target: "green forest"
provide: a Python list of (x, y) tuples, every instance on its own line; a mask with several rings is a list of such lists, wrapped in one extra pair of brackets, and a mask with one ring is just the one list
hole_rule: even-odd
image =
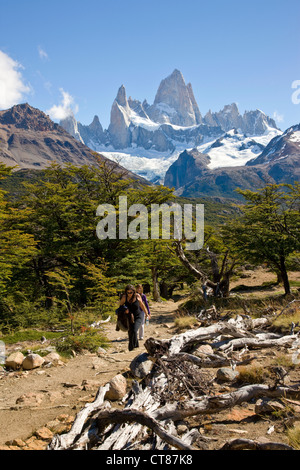
[[(26, 329), (53, 329), (64, 326), (73, 336), (92, 335), (88, 325), (97, 320), (113, 317), (119, 298), (126, 284), (142, 283), (155, 301), (171, 297), (183, 284), (191, 292), (197, 290), (201, 292), (204, 285), (212, 290), (212, 297), (229, 298), (231, 276), (238, 276), (240, 267), (248, 263), (265, 266), (276, 274), (284, 289), (284, 295), (290, 295), (291, 289), (288, 272), (299, 270), (300, 230), (300, 185), (269, 185), (258, 191), (238, 190), (243, 197), (243, 202), (217, 201), (208, 198), (188, 200), (174, 197), (172, 190), (163, 186), (154, 186), (130, 179), (126, 172), (116, 171), (116, 167), (99, 160), (97, 165), (76, 167), (70, 164), (63, 167), (54, 162), (45, 170), (23, 175), (0, 163), (0, 330), (3, 335)], [(150, 208), (151, 204), (191, 203), (202, 202), (205, 209), (205, 228), (204, 245), (201, 250), (188, 252), (185, 248), (185, 240), (99, 239), (96, 234), (98, 219), (95, 211), (100, 204), (113, 204), (118, 210), (118, 202), (121, 195), (127, 195), (129, 205), (138, 203)]]

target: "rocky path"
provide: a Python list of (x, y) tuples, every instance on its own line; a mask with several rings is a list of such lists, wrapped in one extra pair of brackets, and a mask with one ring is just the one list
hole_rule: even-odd
[[(106, 354), (98, 355), (89, 353), (72, 358), (63, 365), (49, 368), (41, 368), (30, 371), (11, 373), (0, 378), (0, 445), (2, 449), (41, 449), (45, 447), (52, 434), (69, 428), (76, 414), (88, 402), (93, 401), (99, 386), (103, 385), (116, 375), (127, 371), (131, 362), (135, 356), (145, 351), (143, 346), (145, 339), (151, 336), (165, 338), (174, 335), (173, 323), (174, 314), (179, 305), (171, 301), (159, 303), (153, 303), (151, 307), (152, 316), (149, 326), (145, 326), (145, 338), (141, 341), (139, 348), (129, 352), (127, 334), (122, 332), (117, 332), (113, 323), (105, 324), (104, 333), (111, 340), (111, 345)], [(23, 349), (34, 345), (20, 345)]]

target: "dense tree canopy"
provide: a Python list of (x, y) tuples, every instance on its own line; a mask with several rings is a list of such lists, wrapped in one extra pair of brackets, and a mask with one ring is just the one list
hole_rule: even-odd
[(261, 190), (256, 192), (248, 190), (246, 191), (239, 190), (246, 200), (246, 204), (243, 208), (243, 216), (239, 219), (226, 225), (223, 230), (224, 235), (230, 243), (232, 251), (236, 253), (245, 260), (254, 263), (267, 263), (272, 267), (274, 271), (279, 272), (283, 281), (286, 295), (290, 293), (290, 287), (287, 270), (287, 261), (289, 256), (300, 249), (300, 186), (298, 182), (293, 185), (269, 185)]
[[(300, 194), (299, 185), (270, 185), (258, 192), (240, 191), (247, 203), (240, 208), (241, 216), (227, 222), (221, 230), (206, 226), (203, 249), (184, 253), (185, 240), (180, 240), (174, 245), (172, 240), (162, 237), (151, 239), (150, 214), (152, 204), (172, 203), (173, 192), (166, 187), (146, 185), (129, 178), (127, 172), (116, 165), (98, 161), (98, 165), (92, 167), (67, 165), (62, 167), (54, 162), (33, 180), (27, 179), (13, 196), (7, 192), (0, 189), (0, 328), (7, 324), (24, 325), (43, 317), (48, 322), (52, 321), (52, 312), (60, 318), (71, 319), (72, 331), (77, 314), (83, 309), (90, 309), (94, 316), (107, 315), (115, 309), (119, 295), (127, 283), (150, 285), (155, 301), (170, 294), (177, 285), (184, 281), (189, 284), (200, 281), (212, 288), (214, 295), (229, 296), (229, 281), (234, 269), (239, 262), (267, 263), (282, 277), (286, 294), (290, 291), (286, 264), (299, 249), (299, 214)], [(139, 211), (128, 215), (127, 224), (133, 224), (137, 237), (98, 238), (96, 229), (99, 222), (98, 206), (107, 204), (114, 208), (117, 216), (121, 215), (120, 198), (125, 196), (129, 206), (142, 204), (147, 210), (146, 238), (141, 236), (141, 220)], [(0, 163), (0, 179), (10, 178), (12, 170)], [(120, 219), (116, 217), (116, 231), (119, 232)], [(166, 227), (160, 227), (161, 236)]]

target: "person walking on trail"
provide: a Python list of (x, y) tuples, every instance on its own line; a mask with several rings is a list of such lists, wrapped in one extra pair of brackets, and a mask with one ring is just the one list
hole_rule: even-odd
[(129, 343), (128, 347), (129, 351), (139, 347), (138, 336), (138, 332), (143, 320), (144, 314), (146, 314), (147, 310), (144, 304), (140, 295), (136, 291), (135, 287), (130, 284), (126, 286), (125, 291), (120, 300), (120, 306), (125, 304), (127, 308), (126, 312), (130, 317), (128, 335), (129, 339)]
[(144, 333), (145, 319), (150, 319), (151, 315), (151, 314), (149, 306), (146, 295), (143, 292), (143, 286), (140, 284), (139, 283), (136, 287), (136, 291), (139, 295), (140, 294), (142, 301), (146, 308), (147, 312), (143, 311), (143, 320), (141, 325), (139, 329), (139, 339), (142, 340), (144, 336)]

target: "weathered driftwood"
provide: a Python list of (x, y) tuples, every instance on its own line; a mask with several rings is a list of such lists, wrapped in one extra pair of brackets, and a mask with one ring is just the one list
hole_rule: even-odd
[[(200, 437), (194, 429), (179, 438), (174, 423), (191, 416), (214, 414), (252, 400), (264, 397), (281, 397), (300, 398), (300, 391), (297, 387), (271, 386), (260, 384), (248, 385), (230, 393), (212, 396), (210, 389), (206, 392), (206, 385), (211, 383), (211, 378), (205, 382), (203, 368), (221, 367), (230, 364), (240, 365), (252, 361), (249, 356), (242, 358), (249, 348), (260, 348), (276, 346), (290, 346), (298, 339), (298, 335), (281, 336), (257, 331), (256, 328), (262, 328), (264, 323), (255, 321), (246, 316), (240, 316), (235, 319), (216, 323), (161, 340), (150, 338), (145, 342), (145, 347), (155, 363), (151, 373), (140, 384), (134, 382), (131, 390), (123, 400), (126, 406), (121, 410), (112, 408), (111, 404), (104, 400), (110, 385), (101, 386), (93, 403), (89, 403), (78, 413), (71, 429), (67, 434), (54, 437), (48, 447), (50, 449), (85, 449), (110, 450), (133, 449), (191, 449), (192, 443)], [(209, 342), (217, 351), (213, 354), (201, 353), (201, 357), (193, 355), (196, 345)], [(243, 445), (258, 448), (249, 441), (241, 440), (228, 444), (233, 449)], [(174, 393), (174, 380), (177, 394), (183, 390), (183, 395), (178, 398)], [(198, 387), (199, 372), (204, 385)], [(233, 353), (234, 349), (244, 348), (243, 351)], [(149, 436), (149, 429), (153, 430)]]
[(110, 387), (109, 383), (104, 386), (99, 388), (95, 400), (91, 403), (86, 404), (84, 408), (78, 413), (74, 421), (71, 429), (69, 433), (62, 435), (55, 435), (50, 444), (49, 445), (49, 450), (61, 450), (70, 448), (73, 444), (76, 439), (81, 433), (85, 422), (89, 415), (103, 405), (104, 399), (106, 394)]
[[(232, 365), (232, 359), (227, 357), (223, 357), (211, 354), (206, 354), (207, 358), (199, 357), (191, 354), (185, 353), (178, 353), (178, 354), (168, 357), (162, 359), (167, 362), (178, 361), (187, 361), (192, 363), (196, 365), (201, 368), (218, 368)], [(248, 364), (255, 359), (249, 357), (242, 361), (235, 362), (235, 366), (239, 366), (243, 365)]]
[(93, 322), (90, 326), (94, 328), (96, 328), (102, 324), (107, 323), (110, 321), (111, 317), (110, 315), (106, 320), (100, 320), (96, 322)]
[(246, 346), (253, 349), (258, 349), (274, 347), (289, 347), (300, 337), (297, 335), (288, 335), (278, 338), (265, 339), (257, 338), (243, 338), (233, 339), (229, 341), (225, 344), (219, 346), (217, 350), (223, 351), (237, 349), (242, 348)]
[[(103, 442), (100, 442), (96, 449), (101, 450), (115, 450), (127, 448), (131, 445), (142, 430), (142, 425), (139, 423), (135, 423), (128, 425), (124, 428), (119, 424), (113, 425), (113, 424), (104, 429), (103, 433)], [(163, 389), (166, 385), (167, 381), (165, 376), (162, 374), (150, 382), (149, 386), (144, 388), (136, 383), (134, 383), (131, 393), (128, 395), (125, 409), (133, 408), (138, 410), (142, 409), (150, 414), (160, 406), (160, 401), (153, 393), (152, 389), (155, 383), (159, 389)]]
[(147, 339), (144, 346), (150, 355), (154, 355), (158, 352), (165, 351), (170, 355), (176, 354), (180, 352), (186, 351), (197, 344), (207, 341), (222, 335), (228, 335), (235, 338), (243, 338), (253, 335), (249, 332), (237, 328), (228, 322), (220, 322), (207, 327), (201, 327), (195, 330), (189, 330), (186, 332), (174, 336), (168, 340), (159, 340), (152, 338)]
[(235, 439), (228, 442), (218, 450), (266, 450), (270, 451), (275, 450), (294, 450), (292, 447), (286, 444), (278, 442), (266, 442), (262, 443), (251, 440), (245, 439)]
[(130, 408), (123, 410), (104, 410), (99, 412), (97, 418), (99, 424), (101, 425), (106, 422), (109, 423), (123, 423), (127, 422), (132, 423), (138, 423), (151, 429), (156, 433), (159, 437), (170, 445), (180, 450), (191, 450), (193, 449), (190, 445), (186, 444), (179, 438), (166, 432), (161, 424), (154, 418), (144, 412), (134, 409)]
[(222, 394), (217, 396), (204, 396), (191, 400), (185, 400), (179, 403), (166, 404), (166, 405), (156, 410), (152, 415), (155, 419), (162, 420), (171, 418), (175, 421), (183, 419), (187, 417), (203, 414), (213, 414), (221, 411), (225, 409), (229, 409), (244, 402), (248, 402), (261, 397), (300, 397), (300, 389), (297, 387), (278, 387), (273, 389), (266, 385), (260, 384), (255, 384), (242, 387), (234, 392)]

